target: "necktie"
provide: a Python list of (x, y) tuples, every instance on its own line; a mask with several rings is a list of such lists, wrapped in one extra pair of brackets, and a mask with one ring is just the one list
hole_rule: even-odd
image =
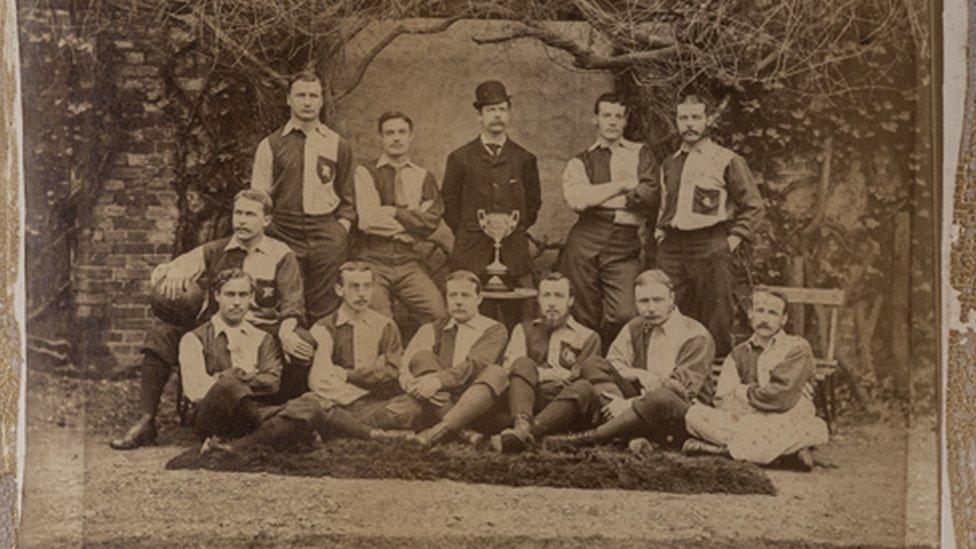
[(501, 148), (501, 145), (493, 143), (488, 143), (490, 144), (486, 144), (492, 156), (498, 156), (499, 153)]

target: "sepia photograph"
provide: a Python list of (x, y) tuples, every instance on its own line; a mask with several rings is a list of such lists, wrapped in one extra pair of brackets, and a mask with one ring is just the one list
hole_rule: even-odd
[[(942, 242), (942, 4), (924, 0), (18, 0), (12, 7), (20, 105), (25, 350), (22, 472), (17, 547), (50, 547), (935, 547), (947, 543), (940, 521)], [(973, 270), (964, 252), (954, 264)]]

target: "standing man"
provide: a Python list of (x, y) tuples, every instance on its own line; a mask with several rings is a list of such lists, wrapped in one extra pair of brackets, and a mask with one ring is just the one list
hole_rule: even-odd
[(764, 209), (763, 201), (744, 158), (711, 140), (709, 132), (715, 116), (714, 109), (706, 100), (689, 94), (677, 106), (677, 127), (683, 141), (680, 150), (664, 160), (661, 169), (660, 185), (645, 186), (639, 191), (649, 204), (659, 203), (656, 236), (659, 240), (657, 266), (667, 273), (674, 284), (677, 305), (681, 312), (699, 320), (714, 337), (717, 356), (726, 356), (733, 346), (730, 334), (734, 313), (730, 256), (743, 241), (749, 241)]
[(491, 444), (498, 452), (518, 452), (533, 441), (531, 430), (533, 417), (573, 381), (580, 377), (580, 364), (601, 353), (600, 335), (576, 321), (570, 312), (574, 299), (573, 286), (567, 277), (555, 271), (544, 276), (538, 286), (538, 303), (542, 316), (515, 326), (505, 353), (504, 368), (509, 371), (508, 410), (501, 411), (510, 427), (491, 438)]
[(579, 219), (570, 231), (563, 249), (559, 268), (570, 280), (577, 293), (573, 303), (572, 315), (583, 324), (597, 331), (605, 341), (610, 341), (625, 323), (634, 316), (633, 281), (640, 269), (640, 242), (637, 231), (642, 219), (636, 210), (639, 206), (630, 193), (641, 184), (651, 186), (656, 185), (653, 160), (646, 146), (622, 138), (627, 119), (627, 109), (621, 98), (613, 93), (605, 93), (598, 97), (594, 105), (594, 123), (599, 131), (596, 142), (568, 162), (563, 177), (563, 192), (568, 205), (579, 214)]
[(254, 295), (253, 278), (241, 269), (233, 268), (220, 271), (213, 285), (213, 296), (219, 308), (210, 320), (182, 337), (179, 348), (179, 363), (184, 393), (189, 400), (198, 405), (195, 429), (199, 438), (238, 436), (257, 428), (269, 407), (261, 406), (263, 398), (275, 394), (279, 388), (282, 365), (280, 351), (273, 336), (253, 326), (245, 318)]
[(347, 141), (319, 120), (323, 105), (322, 84), (313, 72), (303, 72), (291, 79), (287, 101), (291, 114), (287, 123), (261, 141), (255, 154), (251, 180), (251, 188), (263, 190), (272, 196), (277, 208), (268, 234), (283, 241), (291, 247), (299, 260), (305, 285), (308, 321), (313, 322), (335, 309), (340, 302), (332, 290), (337, 280), (339, 267), (348, 257), (348, 234), (356, 219), (353, 176), (354, 166), (352, 151)]
[(597, 424), (596, 429), (569, 435), (550, 437), (546, 443), (556, 446), (581, 446), (606, 442), (618, 437), (648, 437), (661, 442), (671, 441), (680, 444), (685, 439), (684, 416), (692, 401), (705, 393), (714, 357), (714, 344), (708, 332), (699, 322), (682, 314), (675, 306), (672, 283), (660, 269), (642, 272), (635, 280), (635, 297), (638, 316), (626, 324), (612, 344), (606, 359), (592, 358), (581, 364), (581, 378), (567, 388), (535, 418), (532, 433), (535, 438)]
[(443, 297), (424, 266), (419, 263), (415, 247), (418, 241), (428, 238), (437, 228), (444, 212), (444, 205), (434, 176), (427, 170), (411, 161), (409, 154), (413, 135), (413, 120), (401, 112), (386, 112), (379, 117), (378, 125), (383, 151), (380, 158), (356, 168), (355, 197), (360, 230), (364, 233), (356, 253), (359, 259), (368, 263), (375, 278), (372, 307), (386, 317), (392, 318), (391, 297), (398, 297), (424, 324), (447, 316)]
[(758, 287), (753, 294), (749, 317), (754, 332), (751, 338), (737, 346), (724, 361), (717, 385), (714, 408), (700, 403), (692, 404), (685, 417), (689, 433), (701, 439), (688, 439), (683, 446), (684, 453), (709, 453), (729, 456), (735, 459), (767, 464), (780, 456), (793, 455), (801, 468), (808, 471), (813, 468), (813, 458), (809, 448), (827, 443), (829, 434), (825, 422), (817, 417), (813, 397), (814, 358), (808, 342), (803, 337), (787, 334), (782, 330), (787, 320), (787, 298), (780, 293)]
[[(256, 291), (248, 309), (246, 319), (252, 325), (277, 336), (288, 362), (282, 375), (280, 396), (285, 399), (304, 392), (308, 369), (314, 350), (314, 342), (300, 324), (305, 312), (302, 279), (299, 266), (294, 254), (285, 243), (263, 234), (272, 221), (273, 200), (264, 192), (253, 188), (238, 192), (234, 200), (232, 219), (234, 235), (209, 242), (156, 267), (151, 276), (152, 287), (160, 285), (165, 296), (171, 299), (177, 296), (188, 283), (200, 281), (205, 289), (217, 279), (218, 273), (229, 268), (239, 268), (252, 277)], [(111, 441), (110, 445), (116, 449), (127, 450), (151, 443), (157, 438), (155, 419), (162, 393), (172, 371), (178, 364), (178, 350), (181, 337), (194, 326), (160, 324), (148, 331), (142, 352), (140, 399), (142, 414), (136, 424), (122, 437)], [(211, 302), (201, 318), (208, 318), (215, 310), (215, 303)]]
[(446, 166), (442, 191), (445, 210), (444, 220), (454, 233), (455, 241), (449, 260), (451, 270), (468, 270), (484, 278), (484, 269), (494, 258), (493, 241), (479, 227), (477, 212), (482, 209), (489, 213), (519, 211), (520, 217), (515, 231), (501, 242), (500, 260), (508, 267), (511, 281), (516, 286), (533, 287), (527, 231), (536, 221), (541, 202), (539, 175), (536, 157), (507, 136), (511, 105), (511, 99), (502, 83), (493, 80), (480, 83), (476, 88), (474, 107), (477, 111), (482, 130), (478, 137), (450, 153)]

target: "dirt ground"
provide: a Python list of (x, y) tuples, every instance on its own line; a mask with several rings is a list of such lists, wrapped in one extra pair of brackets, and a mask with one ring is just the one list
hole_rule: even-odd
[(807, 474), (775, 470), (767, 472), (778, 490), (777, 496), (687, 495), (647, 492), (477, 485), (445, 481), (364, 480), (276, 476), (263, 473), (222, 473), (207, 471), (164, 471), (165, 462), (186, 448), (185, 438), (165, 436), (160, 445), (131, 452), (113, 452), (105, 443), (121, 414), (79, 402), (112, 397), (131, 403), (132, 382), (104, 383), (95, 390), (66, 391), (64, 386), (31, 376), (28, 399), (29, 420), (23, 518), (19, 541), (22, 547), (244, 546), (429, 547), (567, 547), (612, 545), (616, 547), (804, 547), (937, 545), (937, 450), (934, 420), (917, 420), (911, 429), (880, 423), (844, 427), (816, 457), (824, 465)]

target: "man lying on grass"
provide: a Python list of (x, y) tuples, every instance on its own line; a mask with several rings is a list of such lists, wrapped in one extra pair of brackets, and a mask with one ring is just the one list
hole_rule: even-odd
[(813, 397), (814, 358), (809, 344), (804, 338), (784, 333), (783, 328), (787, 320), (787, 298), (780, 293), (760, 288), (754, 292), (749, 316), (754, 333), (750, 339), (734, 348), (723, 364), (717, 384), (714, 407), (696, 403), (690, 407), (685, 417), (688, 430), (694, 437), (684, 442), (683, 453), (709, 453), (730, 456), (735, 459), (767, 464), (782, 456), (788, 456), (803, 470), (811, 470), (814, 463), (809, 447), (824, 444), (828, 441), (828, 431), (825, 423), (816, 414)]

